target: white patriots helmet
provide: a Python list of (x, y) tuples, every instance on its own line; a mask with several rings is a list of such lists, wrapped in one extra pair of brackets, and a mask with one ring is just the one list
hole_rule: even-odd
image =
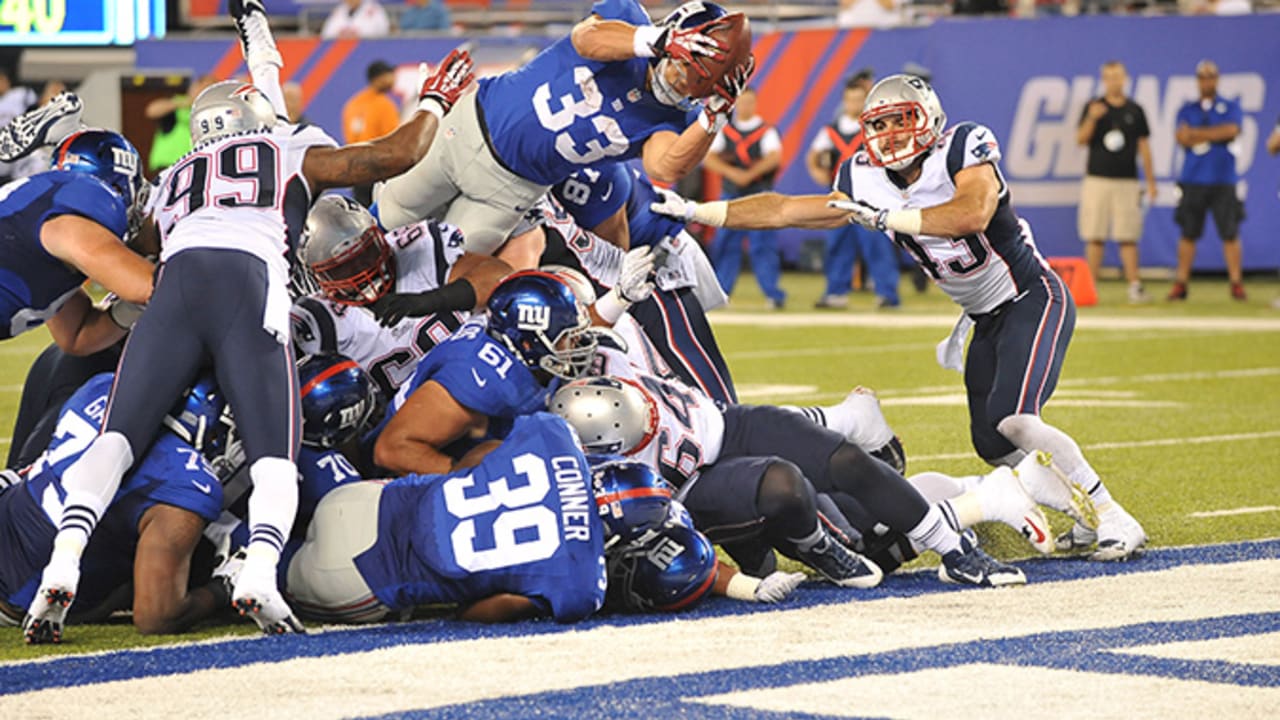
[(190, 128), (193, 145), (228, 135), (273, 127), (277, 121), (276, 113), (271, 103), (261, 91), (252, 84), (231, 80), (209, 85), (193, 102), (190, 118)]
[(914, 75), (898, 74), (881, 79), (869, 92), (860, 120), (869, 157), (872, 164), (894, 170), (903, 170), (917, 157), (930, 149), (940, 138), (946, 125), (946, 115), (935, 92), (927, 81)]
[(550, 411), (565, 419), (576, 432), (587, 452), (595, 454), (632, 454), (646, 447), (655, 437), (659, 423), (659, 411), (653, 398), (636, 384), (624, 378), (610, 377), (593, 377), (578, 379), (566, 384), (553, 395), (548, 404)]

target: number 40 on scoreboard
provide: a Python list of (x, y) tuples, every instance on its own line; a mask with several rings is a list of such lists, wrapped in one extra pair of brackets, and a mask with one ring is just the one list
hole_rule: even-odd
[(140, 39), (162, 37), (166, 31), (165, 0), (0, 0), (0, 45), (34, 46), (39, 45), (130, 45)]

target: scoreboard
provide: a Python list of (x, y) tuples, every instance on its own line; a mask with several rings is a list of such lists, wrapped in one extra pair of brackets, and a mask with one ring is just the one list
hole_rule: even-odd
[(61, 45), (84, 46), (129, 45), (140, 39), (164, 37), (166, 24), (165, 0), (0, 0), (0, 45), (17, 46), (52, 46)]

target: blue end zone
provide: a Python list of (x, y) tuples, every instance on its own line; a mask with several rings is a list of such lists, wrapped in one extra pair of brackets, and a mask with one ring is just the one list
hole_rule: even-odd
[[(527, 715), (531, 706), (502, 705), (536, 700), (539, 708), (553, 708), (563, 699), (567, 715), (582, 717), (581, 708), (607, 702), (611, 715), (644, 717), (667, 716), (678, 713), (691, 717), (722, 717), (723, 710), (680, 702), (679, 698), (745, 689), (979, 661), (1011, 663), (1110, 672), (1111, 667), (1169, 677), (1192, 675), (1211, 681), (1266, 686), (1280, 685), (1280, 668), (1262, 669), (1231, 664), (1110, 656), (1104, 649), (1159, 641), (1204, 639), (1280, 630), (1280, 613), (1038, 636), (1032, 644), (1025, 637), (847, 658), (838, 658), (715, 672), (677, 678), (651, 678), (624, 683), (423, 712), (422, 717), (453, 717), (482, 708), (486, 714)], [(199, 670), (367, 651), (391, 646), (499, 637), (521, 637), (608, 626), (623, 626), (665, 622), (670, 615), (603, 616), (568, 626), (545, 620), (502, 626), (487, 626), (448, 620), (433, 620), (335, 631), (303, 636), (266, 637), (48, 660), (0, 666), (0, 695), (150, 676), (182, 674)], [(1252, 542), (1157, 550), (1134, 562), (1109, 564), (1059, 558), (1030, 560), (1020, 564), (1032, 584), (1157, 571), (1185, 565), (1214, 564), (1280, 558), (1280, 539)], [(756, 614), (857, 601), (971, 590), (940, 583), (932, 572), (890, 576), (878, 589), (854, 591), (808, 582), (786, 604), (765, 606), (716, 599), (680, 616), (687, 619)], [(654, 703), (665, 697), (671, 704), (667, 712), (655, 712)], [(627, 697), (637, 699), (633, 711), (620, 710)], [(67, 631), (74, 645), (75, 627)], [(655, 670), (660, 670), (661, 658), (655, 658)]]

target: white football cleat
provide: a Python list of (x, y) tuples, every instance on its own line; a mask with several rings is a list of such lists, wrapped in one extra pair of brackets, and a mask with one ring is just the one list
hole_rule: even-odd
[(272, 635), (291, 633), (305, 633), (305, 628), (295, 616), (277, 587), (275, 573), (268, 567), (264, 573), (262, 568), (252, 567), (246, 562), (237, 573), (232, 598), (232, 603), (242, 616), (253, 619), (265, 634)]
[(1078, 523), (1074, 523), (1069, 531), (1058, 536), (1055, 541), (1055, 549), (1060, 552), (1074, 552), (1092, 548), (1097, 542), (1097, 531), (1082, 526)]
[(69, 563), (51, 562), (43, 571), (39, 587), (22, 624), (24, 639), (27, 644), (60, 643), (66, 616), (75, 597), (80, 575), (78, 566)]
[(63, 92), (53, 97), (46, 104), (28, 111), (15, 118), (7, 125), (0, 129), (0, 161), (13, 162), (22, 158), (43, 147), (55, 145), (83, 127), (81, 116), (83, 105), (79, 97), (70, 92)]
[(240, 41), (246, 64), (250, 69), (267, 64), (282, 68), (283, 62), (268, 23), (266, 10), (261, 0), (230, 0), (229, 7)]
[(978, 488), (984, 509), (994, 515), (988, 518), (1005, 524), (1016, 530), (1033, 545), (1038, 552), (1048, 555), (1054, 551), (1054, 542), (1048, 520), (1032, 498), (1015, 472), (1007, 467), (999, 467), (985, 477)]
[(1052, 454), (1042, 451), (1033, 451), (1013, 468), (1019, 479), (1033, 500), (1039, 504), (1068, 514), (1079, 524), (1091, 529), (1098, 527), (1098, 512), (1085, 489), (1069, 480), (1052, 462)]
[(1101, 510), (1098, 515), (1100, 520), (1097, 530), (1097, 549), (1089, 558), (1096, 561), (1114, 561), (1127, 560), (1140, 555), (1147, 538), (1141, 525), (1117, 503), (1112, 501)]

